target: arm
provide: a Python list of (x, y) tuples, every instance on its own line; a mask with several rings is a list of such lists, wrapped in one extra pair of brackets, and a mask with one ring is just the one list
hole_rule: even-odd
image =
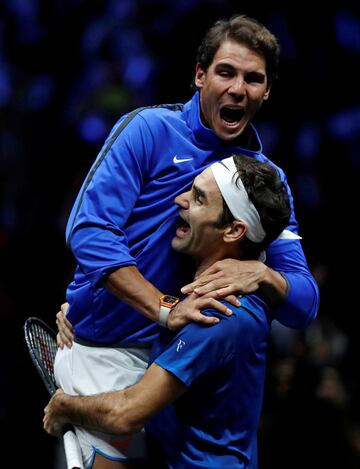
[(266, 252), (266, 265), (258, 261), (244, 261), (226, 260), (216, 264), (206, 271), (196, 281), (182, 289), (183, 294), (195, 290), (198, 295), (206, 294), (212, 291), (219, 297), (225, 297), (230, 294), (243, 294), (258, 292), (273, 310), (275, 318), (286, 326), (300, 329), (305, 327), (316, 317), (319, 305), (319, 292), (318, 287), (309, 269), (300, 241), (296, 237), (298, 226), (294, 212), (294, 207), (292, 195), (283, 172), (279, 170), (283, 181), (288, 190), (291, 208), (292, 210), (289, 225), (284, 232), (286, 236), (281, 236), (270, 245)]
[(140, 118), (135, 117), (122, 128), (123, 122), (115, 126), (88, 174), (79, 193), (72, 210), (66, 228), (67, 243), (75, 257), (82, 271), (94, 287), (101, 285), (107, 276), (121, 267), (136, 266), (136, 260), (130, 249), (126, 232), (124, 228), (143, 189), (144, 179), (148, 176), (150, 155), (145, 142), (151, 142), (151, 134)]
[(270, 307), (274, 307), (280, 302), (285, 299), (288, 288), (285, 278), (281, 275), (261, 262), (257, 261), (241, 261), (234, 259), (226, 259), (215, 263), (193, 282), (183, 287), (181, 292), (186, 293), (194, 292), (199, 295), (203, 295), (212, 292), (220, 298), (224, 298), (232, 294), (243, 295), (252, 293), (258, 291), (264, 300)]
[[(154, 137), (140, 115), (130, 120), (120, 132), (115, 128), (88, 175), (73, 208), (67, 227), (67, 238), (73, 253), (82, 271), (95, 288), (100, 285), (105, 285), (115, 296), (128, 304), (151, 320), (157, 321), (159, 316), (159, 297), (163, 294), (155, 286), (146, 279), (138, 269), (124, 227), (133, 214), (136, 203), (143, 193), (146, 180), (151, 177), (151, 162)], [(188, 321), (197, 320), (207, 324), (212, 324), (214, 320), (188, 311)], [(146, 229), (151, 232), (159, 221), (151, 219)], [(215, 307), (221, 311), (227, 311), (219, 301)]]
[[(125, 301), (147, 317), (157, 322), (159, 315), (159, 298), (162, 293), (143, 277), (139, 271), (134, 267), (118, 269), (114, 274), (109, 275), (105, 283), (108, 289), (117, 297)], [(171, 329), (176, 330), (188, 323), (193, 321), (204, 324), (210, 325), (218, 323), (218, 318), (208, 317), (201, 314), (201, 310), (208, 307), (211, 307), (226, 315), (230, 315), (231, 311), (227, 306), (214, 299), (211, 295), (200, 298), (195, 295), (192, 295), (181, 302), (171, 311), (171, 316), (176, 316), (176, 320), (172, 322)]]
[[(168, 329), (177, 330), (191, 322), (195, 322), (210, 326), (218, 323), (220, 318), (209, 316), (202, 315), (202, 310), (209, 307), (215, 309), (226, 316), (230, 316), (232, 312), (225, 304), (215, 300), (211, 294), (208, 296), (206, 295), (199, 297), (194, 292), (182, 301), (172, 310), (168, 320)], [(65, 345), (70, 348), (74, 337), (72, 325), (66, 317), (66, 313), (68, 308), (68, 303), (64, 303), (56, 316), (56, 323), (58, 328), (57, 343), (61, 349)], [(135, 291), (139, 284), (129, 275), (126, 276), (130, 290)], [(145, 297), (144, 292), (140, 291), (137, 299), (134, 293), (131, 297), (135, 300)], [(150, 306), (148, 310), (144, 309), (144, 314), (151, 318), (150, 313)], [(155, 304), (159, 305), (159, 295), (155, 299)], [(159, 311), (159, 307), (154, 314), (158, 318)], [(134, 270), (131, 274), (135, 276), (138, 271)], [(111, 284), (108, 288), (114, 290), (114, 288)], [(135, 301), (131, 304), (135, 307), (136, 304)], [(119, 296), (118, 290), (115, 295)], [(235, 297), (234, 301), (239, 304)], [(141, 307), (137, 308), (140, 312)], [(147, 282), (149, 284), (151, 289), (151, 284)]]
[[(162, 293), (154, 286), (144, 278), (138, 269), (134, 266), (128, 266), (117, 270), (104, 279), (104, 284), (113, 295), (129, 304), (135, 309), (153, 321), (157, 321), (159, 316), (159, 299)], [(65, 344), (71, 348), (74, 335), (72, 325), (65, 315), (70, 304), (64, 302), (56, 316), (56, 323), (58, 328), (57, 343), (60, 348), (63, 348)]]
[[(240, 261), (232, 259), (227, 259), (216, 263), (208, 269), (194, 282), (183, 287), (182, 292), (187, 293), (193, 291), (198, 295), (204, 295), (210, 292), (218, 298), (225, 298), (230, 294), (241, 295), (257, 292), (274, 311), (274, 317), (285, 326), (300, 329), (306, 327), (316, 316), (319, 305), (319, 294), (318, 287), (307, 266), (301, 250), (296, 251), (293, 245), (288, 246), (284, 245), (278, 252), (277, 260), (281, 273), (258, 261)], [(292, 262), (297, 257), (300, 261), (300, 265)], [(283, 262), (279, 262), (281, 258)]]
[(78, 396), (70, 396), (59, 390), (53, 396), (44, 410), (45, 414), (43, 419), (44, 429), (49, 433), (56, 436), (61, 436), (61, 429), (66, 422), (105, 432), (119, 435), (132, 433), (141, 429), (149, 418), (182, 395), (188, 389), (179, 379), (154, 363), (147, 371), (140, 382), (124, 390), (93, 395), (84, 397)]
[(304, 253), (299, 240), (291, 240), (282, 239), (274, 241), (268, 251), (268, 263), (271, 268), (276, 269), (283, 275), (287, 282), (288, 286), (286, 297), (283, 302), (279, 303), (274, 311), (276, 319), (286, 326), (294, 328), (303, 328), (316, 318), (320, 300), (318, 286), (308, 267)]

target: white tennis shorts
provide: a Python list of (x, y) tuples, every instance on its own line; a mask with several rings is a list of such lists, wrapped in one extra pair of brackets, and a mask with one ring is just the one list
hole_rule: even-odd
[[(127, 388), (140, 380), (147, 368), (149, 353), (149, 348), (124, 348), (92, 347), (73, 343), (72, 348), (59, 349), (56, 354), (54, 366), (55, 376), (57, 383), (68, 395), (88, 395)], [(147, 455), (144, 429), (134, 435), (116, 436), (100, 432), (88, 431), (81, 427), (75, 427), (76, 433), (81, 446), (84, 464), (86, 468), (91, 467), (97, 452), (110, 460), (127, 461), (142, 459)]]

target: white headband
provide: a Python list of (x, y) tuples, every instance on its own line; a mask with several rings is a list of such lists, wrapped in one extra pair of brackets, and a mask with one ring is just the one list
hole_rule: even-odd
[(228, 207), (235, 219), (246, 223), (247, 229), (246, 236), (252, 241), (258, 243), (263, 241), (266, 235), (261, 223), (259, 214), (249, 197), (239, 175), (236, 182), (234, 176), (238, 171), (232, 156), (219, 162), (215, 163), (210, 166), (219, 189)]

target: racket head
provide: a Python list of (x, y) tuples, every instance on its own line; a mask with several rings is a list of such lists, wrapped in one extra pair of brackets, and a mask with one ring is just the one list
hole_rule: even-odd
[(54, 330), (43, 321), (36, 317), (30, 317), (25, 322), (23, 327), (25, 340), (31, 358), (50, 395), (54, 394), (57, 388), (54, 372), (54, 362), (56, 353), (58, 348), (56, 340), (56, 334)]

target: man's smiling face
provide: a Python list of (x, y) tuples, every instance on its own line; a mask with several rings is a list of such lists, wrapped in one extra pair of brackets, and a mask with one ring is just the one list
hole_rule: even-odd
[(176, 251), (185, 253), (191, 255), (200, 260), (212, 255), (216, 250), (216, 246), (221, 247), (223, 235), (223, 230), (216, 227), (216, 224), (223, 210), (223, 200), (210, 168), (207, 168), (195, 178), (194, 182), (190, 190), (176, 197), (175, 201), (180, 207), (179, 213), (181, 220), (175, 236), (172, 241), (172, 246)]
[(199, 64), (196, 66), (195, 83), (200, 92), (200, 101), (203, 123), (212, 129), (218, 137), (224, 141), (229, 141), (237, 139), (260, 108), (264, 100), (268, 99), (269, 93), (267, 82), (265, 58), (242, 44), (229, 40), (222, 43), (217, 51), (211, 64), (205, 72)]

